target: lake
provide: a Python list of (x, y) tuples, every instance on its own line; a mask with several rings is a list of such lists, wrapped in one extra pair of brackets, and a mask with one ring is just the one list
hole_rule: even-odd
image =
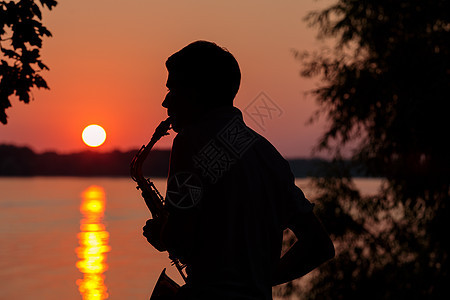
[[(40, 300), (81, 299), (148, 299), (159, 275), (163, 268), (167, 268), (167, 274), (180, 283), (181, 279), (174, 267), (171, 267), (166, 253), (159, 253), (149, 245), (142, 235), (142, 227), (150, 215), (133, 181), (128, 178), (31, 177), (33, 178), (0, 178), (0, 299), (13, 299), (17, 300), (34, 299)], [(356, 179), (356, 183), (364, 193), (375, 193), (380, 183), (380, 179)], [(304, 192), (307, 197), (313, 198), (314, 194), (307, 179), (297, 179), (296, 183)], [(165, 179), (157, 179), (153, 181), (161, 193), (165, 191)]]

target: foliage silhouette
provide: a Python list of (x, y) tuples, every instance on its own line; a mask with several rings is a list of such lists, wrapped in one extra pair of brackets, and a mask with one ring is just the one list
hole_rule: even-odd
[[(312, 92), (320, 106), (311, 122), (324, 115), (329, 124), (315, 151), (329, 151), (335, 156), (331, 164), (326, 166), (327, 176), (313, 180), (319, 192), (319, 214), (335, 243), (337, 256), (312, 277), (308, 289), (293, 289), (307, 299), (450, 299), (449, 281), (449, 242), (447, 230), (450, 226), (450, 154), (446, 137), (448, 126), (450, 76), (449, 55), (450, 25), (449, 20), (450, 2), (442, 0), (432, 1), (339, 0), (329, 8), (308, 14), (306, 18), (310, 25), (318, 27), (320, 38), (335, 38), (335, 48), (312, 52), (294, 52), (302, 63), (302, 77), (320, 77), (322, 85)], [(342, 163), (343, 153), (350, 153), (353, 163), (364, 167), (368, 174), (383, 177), (385, 182), (377, 195), (365, 196), (356, 189), (346, 165)]]
[[(50, 31), (41, 23), (42, 19), (41, 7), (34, 0), (21, 0), (19, 1), (0, 1), (0, 48), (2, 55), (0, 67), (0, 123), (7, 124), (7, 116), (5, 110), (11, 106), (10, 98), (15, 94), (19, 100), (29, 104), (32, 87), (49, 89), (45, 80), (38, 72), (49, 69), (40, 58), (40, 50), (42, 47), (42, 38), (51, 36)], [(46, 7), (50, 10), (57, 5), (57, 1), (53, 0), (39, 0), (42, 7)]]

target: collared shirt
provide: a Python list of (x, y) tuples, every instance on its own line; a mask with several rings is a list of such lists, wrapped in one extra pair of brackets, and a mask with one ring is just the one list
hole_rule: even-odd
[(189, 287), (194, 295), (206, 296), (212, 299), (272, 299), (271, 286), (273, 271), (280, 258), (283, 232), (292, 222), (293, 218), (312, 211), (313, 206), (295, 184), (295, 180), (288, 163), (268, 141), (245, 125), (240, 111), (234, 107), (227, 107), (213, 111), (197, 122), (185, 128), (175, 137), (172, 148), (166, 200), (166, 205), (171, 214), (164, 234), (168, 248), (189, 266)]

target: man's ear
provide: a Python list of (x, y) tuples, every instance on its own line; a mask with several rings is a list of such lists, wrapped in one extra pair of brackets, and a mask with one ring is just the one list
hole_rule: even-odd
[(203, 93), (200, 89), (195, 87), (190, 87), (192, 88), (189, 88), (187, 96), (189, 100), (189, 103), (197, 110), (203, 108), (204, 108), (205, 104), (204, 101), (205, 103), (204, 97), (205, 97)]

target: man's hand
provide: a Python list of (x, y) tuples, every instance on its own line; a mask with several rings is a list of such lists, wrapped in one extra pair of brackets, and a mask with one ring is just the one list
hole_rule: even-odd
[(162, 241), (162, 233), (167, 222), (167, 219), (163, 218), (158, 218), (156, 219), (151, 219), (147, 220), (146, 224), (143, 228), (143, 234), (144, 236), (151, 245), (159, 251), (162, 252), (167, 250), (163, 242)]

